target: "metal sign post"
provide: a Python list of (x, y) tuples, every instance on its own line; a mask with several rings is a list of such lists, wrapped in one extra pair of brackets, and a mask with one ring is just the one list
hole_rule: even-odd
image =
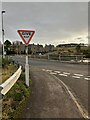
[(25, 71), (25, 78), (26, 84), (29, 88), (29, 70), (28, 57), (28, 45), (32, 38), (35, 32), (36, 31), (30, 30), (19, 30), (17, 31), (22, 39), (26, 46), (26, 58)]
[(26, 84), (29, 88), (29, 70), (28, 57), (28, 46), (26, 46), (26, 58), (25, 71), (25, 76)]

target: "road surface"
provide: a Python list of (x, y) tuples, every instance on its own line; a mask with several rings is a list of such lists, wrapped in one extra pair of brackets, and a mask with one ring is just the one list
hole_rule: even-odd
[[(55, 100), (52, 100), (56, 102), (52, 103), (52, 108), (51, 107), (50, 103), (48, 101), (47, 103), (50, 107), (44, 109), (44, 113), (41, 112), (42, 108), (42, 105), (40, 108), (38, 112), (39, 112), (39, 114), (35, 116), (36, 117), (41, 117), (39, 116), (47, 117), (51, 117), (56, 118), (54, 117), (60, 118), (64, 118), (62, 117), (69, 118), (74, 118), (81, 117), (82, 115), (83, 114), (82, 112), (83, 110), (86, 114), (87, 116), (88, 106), (88, 82), (90, 81), (90, 77), (88, 71), (88, 65), (82, 64), (75, 64), (65, 63), (61, 63), (57, 61), (53, 61), (34, 59), (29, 59), (30, 70), (32, 74), (31, 73), (33, 79), (33, 75), (35, 80), (34, 82), (35, 84), (34, 88), (34, 92), (38, 92), (35, 95), (32, 95), (32, 97), (34, 97), (39, 94), (40, 96), (39, 100), (41, 101), (48, 100), (47, 97), (48, 99), (50, 94), (51, 95), (54, 97), (49, 97), (53, 99)], [(16, 56), (12, 58), (19, 63), (24, 65), (25, 63), (25, 58), (22, 56)], [(28, 115), (26, 113), (26, 116), (30, 117), (34, 117), (34, 116), (33, 115), (35, 112), (35, 110), (33, 110), (27, 107), (29, 112)], [(77, 109), (77, 103), (76, 105), (75, 101), (76, 100), (78, 104), (81, 108), (78, 110)], [(35, 101), (39, 98), (32, 98), (35, 99), (32, 106), (35, 106), (36, 108)], [(38, 79), (37, 81), (40, 79), (40, 81), (41, 82), (37, 82), (36, 81), (37, 78)], [(53, 110), (49, 113), (49, 109), (51, 109)], [(44, 103), (41, 102), (43, 106), (45, 106)], [(72, 96), (73, 95), (75, 97), (75, 100), (73, 98)], [(68, 90), (69, 88), (70, 93), (67, 92)], [(46, 92), (48, 88), (49, 88), (48, 92)], [(54, 112), (56, 111), (56, 113), (54, 116)], [(40, 93), (39, 90), (44, 92), (42, 92)], [(32, 114), (31, 110), (34, 111)], [(41, 84), (42, 84), (42, 86), (38, 85)], [(82, 113), (81, 115), (78, 112)], [(65, 101), (63, 100), (67, 100), (67, 102)], [(72, 93), (71, 97), (70, 94)], [(41, 78), (43, 80), (41, 81)], [(57, 93), (57, 97), (56, 94), (56, 92)], [(71, 102), (74, 101), (74, 103)], [(58, 104), (58, 105), (55, 104), (59, 103)], [(67, 109), (66, 111), (64, 110)], [(63, 113), (66, 112), (65, 114)], [(36, 91), (35, 89), (36, 87)], [(60, 94), (59, 92), (60, 90)], [(71, 100), (72, 98), (73, 100)], [(73, 104), (73, 108), (72, 106)], [(55, 97), (56, 96), (56, 99)], [(36, 103), (37, 105), (37, 102)], [(31, 106), (31, 103), (30, 104)], [(40, 114), (41, 113), (43, 114)]]

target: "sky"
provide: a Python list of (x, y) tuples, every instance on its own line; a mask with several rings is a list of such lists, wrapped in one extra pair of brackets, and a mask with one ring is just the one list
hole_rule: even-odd
[(17, 30), (22, 29), (35, 30), (35, 34), (32, 39), (30, 43), (32, 44), (32, 43), (45, 45), (46, 44), (51, 44), (55, 45), (69, 43), (83, 43), (87, 44), (88, 42), (88, 2), (8, 2), (4, 1), (3, 3), (2, 1), (2, 10), (5, 10), (6, 12), (7, 13), (3, 14), (4, 20), (5, 38), (5, 40), (16, 41), (22, 41), (20, 37), (17, 32)]

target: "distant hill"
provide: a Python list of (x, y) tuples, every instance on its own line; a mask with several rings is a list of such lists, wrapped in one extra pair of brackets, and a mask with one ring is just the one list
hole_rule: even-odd
[[(73, 43), (69, 43), (71, 44), (60, 44), (55, 47), (75, 47), (79, 44)], [(80, 44), (83, 45), (85, 44)]]

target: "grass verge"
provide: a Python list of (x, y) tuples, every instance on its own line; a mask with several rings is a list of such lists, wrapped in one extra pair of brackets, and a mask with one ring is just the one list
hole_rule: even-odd
[[(26, 86), (25, 81), (25, 74), (23, 70), (22, 73), (20, 77), (15, 84), (10, 90), (3, 98), (2, 107), (2, 120), (7, 120), (5, 119), (10, 120), (12, 120), (16, 118), (20, 118), (20, 116), (22, 112), (22, 111), (24, 108), (27, 102), (28, 98), (30, 95), (30, 88)], [(14, 65), (9, 65), (11, 66), (7, 68), (10, 69), (14, 72), (17, 67)], [(30, 84), (32, 84), (32, 82), (30, 79)], [(6, 69), (6, 67), (3, 68)]]

